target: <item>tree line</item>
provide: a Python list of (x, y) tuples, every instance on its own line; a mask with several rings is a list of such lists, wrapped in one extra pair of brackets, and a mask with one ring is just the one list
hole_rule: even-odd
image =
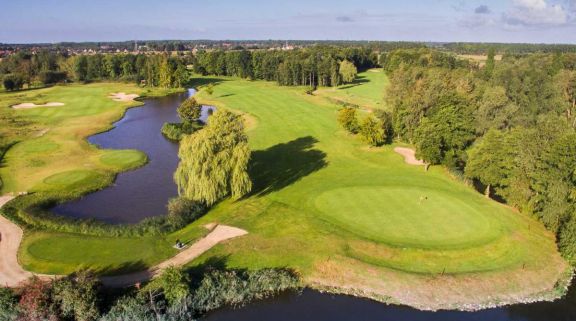
[(313, 88), (319, 86), (337, 86), (347, 81), (351, 81), (350, 72), (351, 64), (355, 67), (353, 73), (377, 66), (378, 58), (376, 52), (368, 48), (316, 46), (309, 48), (285, 51), (275, 50), (263, 51), (265, 50), (250, 51), (246, 50), (230, 51), (217, 50), (211, 51), (200, 51), (193, 57), (194, 72), (202, 75), (232, 76), (241, 78), (274, 81), (283, 86), (308, 86)]
[(4, 59), (0, 62), (0, 73), (5, 90), (21, 90), (26, 84), (29, 88), (42, 86), (69, 81), (86, 82), (104, 80), (108, 80), (134, 82), (153, 87), (182, 87), (189, 81), (190, 73), (187, 68), (191, 56), (170, 56), (166, 54), (139, 55), (127, 54), (111, 54), (77, 55), (72, 56), (46, 51), (40, 51), (36, 53), (19, 52)]
[(384, 63), (391, 76), (391, 84), (387, 90), (387, 102), (392, 108), (393, 135), (416, 146), (417, 156), (430, 164), (442, 164), (459, 172), (483, 186), (486, 195), (501, 199), (525, 212), (532, 214), (544, 223), (547, 228), (556, 234), (561, 253), (574, 264), (576, 260), (576, 83), (576, 54), (532, 54), (523, 56), (505, 55), (502, 61), (496, 62), (492, 51), (484, 68), (470, 62), (454, 63), (447, 54), (430, 50), (401, 51), (388, 54)]

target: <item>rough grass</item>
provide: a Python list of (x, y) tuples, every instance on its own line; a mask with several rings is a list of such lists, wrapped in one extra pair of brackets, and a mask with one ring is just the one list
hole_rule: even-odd
[(557, 252), (553, 237), (536, 221), (486, 198), (452, 177), (442, 167), (435, 167), (426, 173), (422, 167), (406, 165), (401, 156), (393, 152), (393, 146), (369, 149), (362, 143), (339, 128), (335, 117), (339, 106), (330, 101), (325, 94), (313, 96), (304, 94), (302, 89), (279, 87), (266, 82), (208, 78), (203, 81), (217, 83), (212, 97), (200, 92), (198, 98), (201, 103), (229, 108), (245, 114), (245, 118), (250, 120), (250, 144), (254, 151), (251, 169), (255, 190), (251, 196), (236, 202), (224, 201), (198, 222), (218, 221), (247, 229), (251, 234), (219, 247), (191, 265), (221, 259), (230, 267), (256, 269), (267, 267), (291, 267), (301, 272), (309, 284), (320, 287), (334, 287), (376, 297), (391, 297), (396, 301), (416, 306), (437, 308), (473, 303), (523, 299), (543, 291), (551, 291), (567, 266)]

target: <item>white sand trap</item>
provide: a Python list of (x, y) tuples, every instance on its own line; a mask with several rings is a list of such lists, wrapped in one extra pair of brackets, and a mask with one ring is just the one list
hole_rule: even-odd
[(136, 94), (127, 94), (123, 92), (119, 92), (121, 93), (111, 93), (109, 96), (110, 99), (111, 97), (114, 101), (123, 102), (132, 101), (140, 96)]
[(416, 159), (415, 155), (415, 151), (413, 149), (400, 147), (397, 147), (393, 150), (397, 153), (403, 156), (406, 163), (412, 165), (425, 165), (425, 163), (421, 160)]
[(38, 105), (33, 103), (24, 103), (16, 105), (11, 106), (12, 108), (17, 109), (29, 109), (43, 107), (56, 107), (65, 105), (64, 103), (56, 102), (48, 102), (50, 103), (42, 104)]

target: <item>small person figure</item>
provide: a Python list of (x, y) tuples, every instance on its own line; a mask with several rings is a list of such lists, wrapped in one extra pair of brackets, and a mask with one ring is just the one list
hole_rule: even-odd
[(422, 203), (422, 202), (427, 200), (429, 198), (426, 196), (421, 196), (419, 202), (421, 205)]

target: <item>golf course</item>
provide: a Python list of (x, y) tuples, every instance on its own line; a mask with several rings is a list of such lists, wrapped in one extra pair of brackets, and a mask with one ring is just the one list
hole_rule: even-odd
[[(377, 69), (361, 73), (355, 83), (306, 94), (304, 87), (282, 87), (270, 82), (224, 77), (198, 77), (196, 99), (202, 104), (230, 110), (243, 115), (252, 152), (249, 170), (254, 187), (249, 195), (237, 201), (225, 200), (217, 204), (203, 217), (179, 231), (163, 236), (103, 236), (42, 229), (27, 229), (19, 253), (20, 263), (30, 271), (48, 274), (70, 273), (80, 268), (89, 268), (104, 274), (115, 274), (149, 267), (175, 255), (177, 251), (171, 247), (176, 239), (195, 240), (205, 235), (204, 225), (215, 222), (244, 229), (248, 234), (218, 245), (190, 263), (188, 267), (217, 262), (229, 268), (257, 269), (271, 267), (288, 267), (298, 272), (307, 286), (427, 309), (497, 304), (554, 297), (557, 283), (565, 277), (568, 265), (558, 253), (553, 235), (534, 219), (485, 197), (459, 177), (441, 166), (433, 166), (426, 172), (423, 166), (408, 165), (393, 149), (402, 143), (369, 148), (362, 140), (341, 128), (337, 122), (338, 100), (362, 108), (361, 117), (376, 109), (387, 109), (383, 99), (388, 79), (383, 71)], [(107, 96), (115, 92), (136, 93), (143, 97), (168, 94), (161, 91), (148, 92), (134, 85), (110, 83), (95, 83), (87, 85), (70, 85), (12, 93), (0, 93), (0, 117), (15, 119), (22, 123), (2, 132), (14, 136), (17, 143), (6, 152), (0, 171), (3, 182), (1, 193), (57, 193), (79, 195), (104, 188), (113, 183), (116, 174), (145, 165), (148, 157), (139, 151), (101, 150), (85, 141), (88, 136), (108, 129), (129, 108), (140, 104), (133, 101), (117, 102)], [(64, 105), (17, 110), (10, 107), (14, 104), (59, 102)], [(213, 93), (202, 89), (209, 84), (213, 84)]]

